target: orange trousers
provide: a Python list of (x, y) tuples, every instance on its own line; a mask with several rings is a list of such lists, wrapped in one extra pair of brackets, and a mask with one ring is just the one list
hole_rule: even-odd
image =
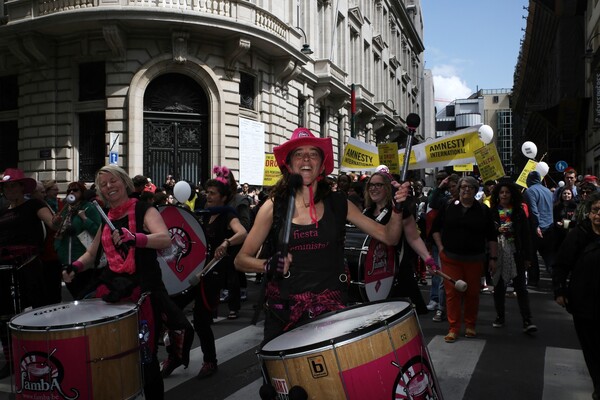
[(447, 280), (444, 281), (444, 288), (446, 292), (446, 311), (449, 324), (449, 331), (459, 334), (461, 326), (461, 310), (464, 303), (464, 321), (467, 328), (475, 328), (478, 314), (480, 290), (480, 282), (481, 272), (484, 266), (484, 261), (479, 261), (475, 262), (471, 261), (467, 262), (448, 258), (443, 251), (440, 256), (442, 271), (456, 280), (464, 280), (467, 284), (467, 290), (462, 293), (456, 290), (453, 283)]

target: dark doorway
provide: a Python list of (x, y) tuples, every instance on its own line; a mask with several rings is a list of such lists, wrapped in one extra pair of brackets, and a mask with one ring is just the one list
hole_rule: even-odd
[(176, 181), (185, 180), (195, 184), (205, 181), (209, 177), (208, 116), (208, 99), (203, 89), (192, 78), (179, 74), (165, 74), (154, 79), (145, 92), (144, 101), (144, 174), (151, 179), (159, 187), (165, 182), (167, 175), (171, 174), (175, 176)]

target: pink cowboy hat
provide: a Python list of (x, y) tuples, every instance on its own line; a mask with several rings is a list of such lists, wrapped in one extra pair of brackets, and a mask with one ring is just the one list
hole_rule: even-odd
[(320, 149), (322, 152), (324, 157), (323, 161), (324, 171), (324, 175), (328, 175), (334, 170), (333, 159), (333, 148), (331, 138), (321, 138), (315, 137), (309, 129), (301, 127), (294, 130), (290, 139), (286, 142), (278, 146), (273, 149), (276, 160), (279, 167), (282, 171), (286, 169), (287, 158), (290, 152), (301, 146), (311, 146)]
[(24, 173), (21, 169), (13, 168), (7, 168), (4, 172), (1, 181), (0, 179), (0, 184), (11, 182), (22, 182), (24, 186), (24, 194), (32, 193), (36, 189), (37, 183), (36, 179), (25, 177)]

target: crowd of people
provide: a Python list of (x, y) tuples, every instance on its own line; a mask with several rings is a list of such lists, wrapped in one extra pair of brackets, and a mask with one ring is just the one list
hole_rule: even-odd
[[(458, 341), (464, 323), (464, 337), (476, 337), (480, 290), (491, 282), (496, 313), (493, 328), (502, 328), (506, 325), (505, 298), (514, 287), (525, 334), (537, 332), (526, 288), (540, 284), (539, 254), (553, 279), (556, 302), (573, 314), (575, 327), (597, 394), (599, 386), (600, 355), (594, 329), (600, 317), (599, 275), (593, 261), (600, 246), (600, 196), (597, 177), (590, 175), (578, 179), (573, 169), (564, 172), (564, 184), (549, 187), (536, 170), (528, 174), (526, 190), (508, 178), (486, 182), (442, 170), (437, 173), (435, 186), (426, 190), (423, 180), (402, 182), (384, 166), (369, 174), (342, 173), (334, 175), (332, 139), (315, 137), (308, 129), (300, 128), (273, 152), (283, 176), (272, 189), (239, 184), (226, 166), (215, 166), (207, 183), (191, 186), (188, 199), (177, 199), (173, 191), (176, 183), (172, 174), (158, 187), (145, 175), (130, 176), (116, 165), (100, 168), (93, 185), (70, 181), (62, 194), (57, 181), (36, 182), (14, 167), (4, 171), (0, 185), (0, 256), (6, 262), (21, 263), (17, 277), (20, 283), (19, 304), (4, 294), (0, 300), (0, 338), (7, 363), (0, 370), (0, 379), (11, 374), (7, 320), (28, 308), (60, 303), (63, 280), (73, 299), (100, 297), (109, 302), (144, 299), (144, 293), (151, 293), (139, 309), (150, 324), (152, 357), (143, 365), (145, 392), (149, 398), (162, 398), (163, 380), (181, 366), (187, 367), (194, 330), (199, 337), (204, 359), (197, 378), (206, 379), (218, 371), (215, 339), (211, 328), (218, 303), (227, 300), (228, 319), (237, 319), (248, 273), (255, 274), (257, 283), (263, 283), (257, 309), (265, 311), (264, 344), (279, 335), (328, 312), (342, 309), (358, 299), (349, 298), (350, 267), (345, 254), (346, 227), (352, 225), (393, 254), (394, 280), (388, 298), (409, 297), (419, 316), (434, 311), (433, 321), (448, 323), (447, 343)], [(173, 205), (195, 212), (207, 238), (207, 260), (220, 259), (219, 266), (203, 278), (203, 283), (180, 295), (169, 296), (162, 281), (157, 251), (172, 245), (167, 228), (156, 206)], [(165, 332), (172, 338), (167, 359), (159, 363), (157, 348)], [(436, 273), (438, 269), (467, 284), (464, 293)], [(111, 232), (91, 200), (98, 200), (117, 229)], [(432, 278), (427, 304), (418, 285), (428, 284), (426, 278)], [(182, 310), (193, 303), (193, 328)], [(7, 294), (7, 279), (2, 278), (2, 293)]]

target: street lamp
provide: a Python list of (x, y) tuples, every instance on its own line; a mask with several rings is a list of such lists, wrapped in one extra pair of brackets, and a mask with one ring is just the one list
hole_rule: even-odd
[(600, 36), (600, 32), (597, 32), (588, 39), (586, 44), (585, 57), (589, 59), (590, 58), (592, 58), (594, 54), (594, 50), (592, 46), (592, 43), (593, 39), (599, 36)]
[(298, 26), (299, 27), (295, 27), (303, 34), (304, 39), (304, 43), (302, 46), (301, 52), (304, 54), (308, 55), (313, 54), (313, 52), (310, 47), (310, 46), (307, 42), (307, 38), (306, 34), (304, 30)]

